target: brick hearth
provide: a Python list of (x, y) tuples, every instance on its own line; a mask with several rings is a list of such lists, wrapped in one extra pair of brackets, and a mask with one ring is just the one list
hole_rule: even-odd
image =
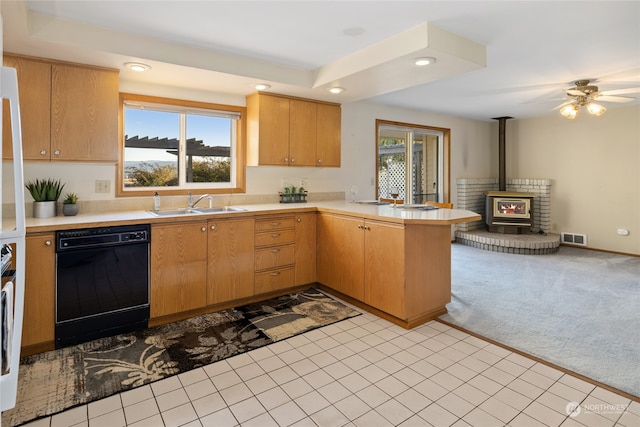
[(457, 180), (457, 208), (469, 210), (478, 213), (482, 216), (482, 220), (469, 223), (459, 224), (455, 234), (456, 242), (486, 250), (519, 254), (547, 254), (556, 252), (560, 244), (560, 235), (549, 233), (551, 223), (550, 212), (551, 180), (545, 179), (507, 179), (506, 184), (506, 191), (532, 193), (536, 195), (533, 200), (534, 210), (532, 233), (528, 234), (509, 234), (491, 233), (485, 229), (485, 194), (489, 191), (498, 191), (498, 178), (475, 179), (463, 178)]

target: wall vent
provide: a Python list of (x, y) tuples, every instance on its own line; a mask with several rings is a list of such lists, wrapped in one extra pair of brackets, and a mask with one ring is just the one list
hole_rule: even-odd
[(562, 232), (561, 235), (561, 243), (573, 245), (583, 246), (587, 246), (587, 235), (585, 234), (570, 233)]

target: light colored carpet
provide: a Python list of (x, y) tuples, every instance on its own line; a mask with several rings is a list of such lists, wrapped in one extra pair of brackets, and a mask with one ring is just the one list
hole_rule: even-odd
[(640, 258), (562, 246), (557, 253), (548, 255), (520, 255), (491, 252), (454, 243), (452, 247), (452, 302), (447, 306), (448, 312), (441, 319), (625, 392), (640, 396)]

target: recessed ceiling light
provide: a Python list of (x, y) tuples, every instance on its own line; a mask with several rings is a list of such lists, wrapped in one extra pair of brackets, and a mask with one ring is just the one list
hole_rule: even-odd
[(141, 63), (132, 62), (128, 62), (124, 64), (124, 66), (134, 71), (138, 72), (142, 72), (151, 69), (149, 65)]
[(338, 94), (343, 92), (346, 90), (342, 87), (341, 87), (335, 86), (337, 87), (332, 87), (328, 89), (329, 92), (334, 94)]
[(252, 87), (258, 90), (265, 90), (270, 88), (271, 87), (269, 84), (263, 83), (255, 83), (257, 84), (252, 84)]
[(422, 57), (418, 58), (415, 58), (412, 63), (416, 66), (421, 66), (419, 67), (430, 65), (436, 62), (436, 58), (430, 57)]

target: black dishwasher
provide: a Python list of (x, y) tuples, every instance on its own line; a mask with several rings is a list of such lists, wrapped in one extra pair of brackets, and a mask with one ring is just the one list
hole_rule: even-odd
[(59, 348), (88, 341), (99, 338), (147, 328), (150, 310), (149, 301), (149, 259), (150, 225), (138, 225), (116, 226), (64, 231), (56, 232), (55, 347)]

